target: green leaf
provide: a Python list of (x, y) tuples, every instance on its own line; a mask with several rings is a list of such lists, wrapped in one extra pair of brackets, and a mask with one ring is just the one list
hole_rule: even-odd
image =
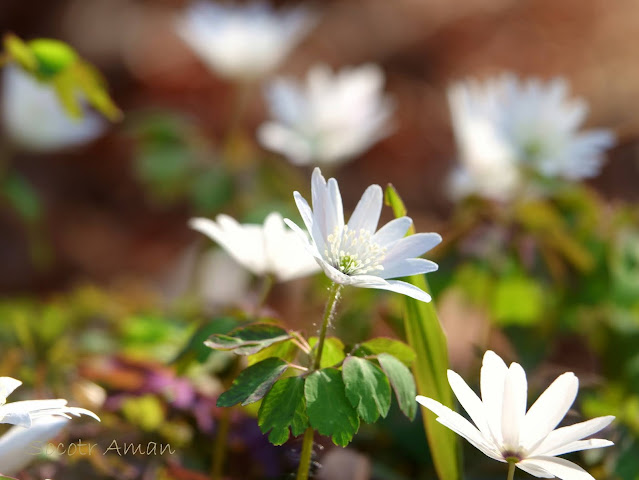
[(99, 71), (89, 63), (82, 61), (77, 61), (70, 73), (73, 79), (73, 82), (85, 95), (90, 105), (111, 121), (120, 121), (123, 115), (122, 112), (112, 100), (107, 90), (107, 84)]
[(248, 356), (247, 360), (249, 366), (270, 357), (277, 357), (287, 361), (292, 362), (294, 359), (298, 350), (298, 348), (290, 339), (283, 342), (277, 343), (265, 348), (254, 354)]
[(295, 437), (302, 434), (308, 426), (304, 394), (304, 378), (299, 376), (279, 379), (264, 398), (258, 413), (258, 424), (263, 434), (270, 432), (268, 439), (273, 445), (281, 445), (287, 441), (290, 435), (289, 427)]
[(38, 66), (38, 61), (36, 57), (25, 42), (15, 35), (10, 33), (4, 36), (4, 46), (9, 56), (23, 68), (31, 73), (35, 72)]
[[(326, 337), (324, 343), (321, 361), (320, 362), (320, 368), (328, 368), (336, 365), (343, 361), (345, 357), (344, 349), (344, 345), (340, 339), (336, 337)], [(314, 349), (318, 341), (318, 337), (311, 337), (308, 341), (310, 346)]]
[(243, 406), (253, 403), (263, 398), (273, 385), (288, 368), (288, 364), (282, 360), (274, 357), (271, 357), (247, 368), (233, 381), (231, 388), (218, 397), (217, 406), (224, 407), (229, 407), (241, 402)]
[[(447, 380), (448, 356), (446, 339), (435, 309), (434, 302), (426, 303), (404, 296), (405, 310), (404, 318), (407, 340), (417, 356), (412, 368), (416, 381), (418, 393), (436, 400), (454, 410), (452, 394)], [(437, 422), (435, 415), (425, 414), (423, 418), (432, 458), (439, 478), (443, 480), (459, 480), (461, 476), (461, 466), (459, 445), (454, 433)], [(404, 216), (407, 212), (404, 204), (392, 185), (388, 185), (385, 192), (385, 200), (391, 207), (396, 217)], [(406, 280), (424, 291), (430, 291), (424, 274), (407, 278)], [(409, 234), (414, 233), (414, 227), (410, 228)]]
[(12, 206), (21, 217), (28, 222), (36, 222), (41, 218), (42, 212), (42, 207), (38, 195), (29, 182), (23, 177), (12, 172), (4, 181), (1, 187), (4, 195)]
[(237, 329), (227, 335), (219, 334), (213, 335), (204, 343), (210, 348), (222, 350), (230, 350), (239, 355), (251, 355), (271, 345), (288, 340), (290, 336), (286, 331), (279, 327), (269, 324), (254, 324), (249, 326)]
[(413, 420), (416, 413), (417, 404), (415, 399), (416, 395), (416, 389), (414, 377), (408, 368), (398, 358), (386, 353), (382, 353), (377, 357), (382, 369), (388, 378), (394, 390), (400, 409), (409, 419)]
[(342, 370), (342, 376), (344, 383), (346, 396), (363, 420), (368, 423), (373, 423), (377, 421), (380, 415), (385, 418), (391, 405), (391, 391), (389, 380), (381, 369), (368, 360), (353, 356), (349, 356), (344, 362)]
[(37, 74), (43, 78), (51, 78), (68, 69), (78, 60), (78, 55), (70, 46), (60, 40), (42, 38), (30, 41), (26, 43), (37, 60), (38, 64)]
[(540, 285), (532, 279), (521, 276), (515, 277), (507, 277), (499, 280), (496, 287), (493, 305), (493, 313), (497, 322), (502, 326), (511, 325), (533, 325), (540, 317), (544, 310), (544, 293)]
[(348, 445), (359, 428), (359, 416), (345, 395), (345, 389), (341, 374), (337, 369), (328, 368), (316, 371), (307, 377), (304, 390), (309, 421), (311, 426), (322, 435), (330, 436), (335, 444), (343, 447)]
[(210, 349), (206, 347), (204, 343), (208, 337), (214, 334), (224, 334), (237, 327), (238, 323), (237, 319), (230, 317), (220, 317), (212, 320), (199, 326), (183, 349), (178, 354), (173, 362), (183, 369), (192, 361), (202, 363), (206, 361), (211, 353)]
[(355, 353), (357, 355), (360, 350), (366, 355), (377, 355), (383, 353), (387, 353), (395, 357), (408, 366), (412, 365), (415, 359), (415, 352), (406, 344), (398, 340), (382, 337), (363, 342)]
[(234, 190), (234, 183), (232, 178), (225, 169), (218, 167), (209, 167), (206, 171), (200, 172), (192, 178), (190, 189), (190, 196), (194, 206), (200, 211), (207, 212), (213, 212), (218, 210), (231, 200)]

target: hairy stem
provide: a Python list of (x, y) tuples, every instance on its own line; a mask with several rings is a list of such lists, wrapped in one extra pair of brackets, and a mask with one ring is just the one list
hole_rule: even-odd
[(330, 286), (329, 294), (329, 298), (327, 302), (321, 327), (318, 345), (313, 365), (313, 370), (318, 370), (320, 366), (326, 334), (329, 326), (333, 320), (337, 304), (339, 300), (342, 285), (334, 283)]

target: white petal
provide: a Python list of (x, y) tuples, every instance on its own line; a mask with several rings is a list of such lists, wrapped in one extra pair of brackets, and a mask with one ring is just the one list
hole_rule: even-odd
[(390, 278), (397, 278), (420, 274), (429, 273), (438, 270), (438, 265), (432, 261), (420, 258), (409, 258), (407, 259), (403, 259), (385, 267), (380, 273), (380, 277), (385, 279)]
[(519, 364), (513, 362), (510, 366), (506, 375), (504, 386), (504, 391), (502, 411), (502, 432), (504, 447), (516, 449), (519, 447), (519, 441), (521, 426), (526, 412), (527, 392), (527, 382), (525, 372)]
[(527, 458), (516, 464), (520, 469), (522, 465), (530, 465), (541, 469), (563, 480), (596, 480), (590, 474), (576, 464), (562, 458), (541, 456), (539, 457), (535, 457)]
[(404, 216), (404, 217), (397, 218), (390, 221), (376, 232), (372, 239), (373, 241), (382, 247), (386, 247), (405, 236), (412, 224), (412, 219), (409, 217)]
[(321, 256), (318, 251), (316, 247), (309, 242), (308, 235), (298, 226), (294, 222), (287, 218), (283, 221), (297, 236), (300, 242), (311, 255), (317, 259), (321, 259)]
[(447, 407), (436, 401), (427, 397), (421, 396), (416, 397), (417, 402), (430, 410), (438, 416), (437, 421), (464, 438), (483, 453), (493, 459), (504, 462), (502, 457), (470, 422), (460, 415)]
[(555, 456), (562, 455), (567, 453), (591, 449), (598, 448), (602, 448), (614, 445), (615, 444), (607, 439), (593, 439), (583, 440), (572, 442), (563, 446), (543, 453), (544, 456)]
[(503, 400), (503, 396), (505, 380), (508, 368), (502, 359), (492, 351), (489, 350), (484, 354), (480, 377), (480, 383), (482, 400), (486, 413), (486, 418), (495, 440), (499, 444), (502, 442), (501, 423)]
[(351, 285), (353, 282), (353, 277), (347, 275), (338, 270), (328, 263), (322, 258), (315, 257), (329, 279), (334, 282), (343, 285)]
[(272, 122), (266, 122), (260, 126), (257, 132), (257, 137), (260, 144), (267, 149), (286, 156), (291, 163), (295, 165), (307, 165), (312, 162), (312, 147), (308, 142), (295, 131), (280, 124)]
[(556, 477), (543, 469), (533, 464), (523, 463), (520, 461), (515, 465), (520, 469), (536, 477), (541, 478), (556, 478)]
[(390, 280), (383, 284), (356, 284), (357, 287), (378, 289), (396, 292), (427, 303), (431, 301), (431, 296), (427, 293), (412, 284), (398, 280)]
[(0, 437), (0, 462), (2, 473), (6, 475), (14, 475), (23, 469), (31, 462), (37, 458), (38, 449), (45, 446), (47, 442), (57, 435), (62, 429), (67, 424), (68, 420), (60, 417), (50, 417), (35, 420), (30, 428), (19, 427), (17, 426), (12, 428)]
[(0, 377), (0, 405), (4, 404), (8, 396), (17, 388), (22, 385), (22, 382), (18, 380), (11, 377)]
[(327, 215), (327, 184), (325, 179), (322, 175), (320, 169), (316, 167), (312, 173), (311, 186), (312, 198), (313, 220), (313, 229), (311, 234), (314, 239), (320, 238), (325, 239), (333, 231), (328, 231), (326, 219)]
[(331, 213), (330, 222), (327, 226), (330, 234), (337, 228), (341, 229), (344, 224), (344, 220), (342, 199), (337, 181), (333, 178), (329, 179), (327, 184), (328, 192), (327, 200), (328, 199), (329, 210)]
[(384, 259), (383, 263), (384, 267), (405, 258), (413, 258), (418, 257), (428, 251), (441, 242), (441, 236), (436, 233), (418, 233), (403, 238), (396, 242), (389, 250)]
[(599, 417), (575, 424), (557, 429), (551, 432), (541, 444), (530, 453), (532, 455), (546, 455), (546, 452), (554, 451), (563, 446), (571, 443), (598, 432), (610, 424), (614, 420), (614, 416)]
[(481, 400), (475, 393), (466, 383), (461, 376), (452, 370), (448, 370), (448, 381), (460, 404), (469, 415), (472, 420), (485, 438), (489, 440), (492, 436), (485, 417), (485, 410)]
[(374, 233), (378, 224), (383, 202), (383, 191), (379, 185), (371, 185), (366, 190), (362, 196), (349, 220), (348, 225), (349, 230), (359, 231), (361, 229)]
[(295, 191), (294, 194), (294, 199), (308, 232), (311, 234), (313, 230), (313, 213), (310, 207), (305, 199), (301, 195), (299, 192)]
[(572, 372), (568, 372), (561, 375), (548, 387), (531, 407), (524, 418), (520, 439), (520, 444), (527, 450), (531, 450), (549, 434), (559, 423), (564, 417), (576, 398), (579, 383), (577, 378)]

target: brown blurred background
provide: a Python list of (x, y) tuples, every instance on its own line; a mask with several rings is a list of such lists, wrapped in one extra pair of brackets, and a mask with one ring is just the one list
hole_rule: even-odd
[[(314, 5), (322, 14), (322, 21), (286, 62), (280, 73), (303, 75), (308, 67), (319, 60), (336, 66), (378, 62), (387, 74), (387, 90), (397, 99), (396, 132), (338, 173), (347, 205), (352, 206), (367, 184), (392, 182), (400, 190), (418, 223), (425, 227), (445, 220), (451, 207), (441, 188), (455, 154), (444, 89), (451, 81), (469, 76), (485, 76), (509, 69), (523, 76), (568, 77), (574, 94), (582, 96), (590, 103), (589, 125), (614, 129), (619, 145), (610, 152), (607, 167), (593, 183), (607, 198), (639, 199), (639, 114), (639, 63), (635, 49), (639, 42), (639, 0), (469, 0), (452, 2), (445, 0), (315, 0)], [(132, 143), (124, 120), (98, 141), (81, 148), (54, 155), (17, 154), (14, 165), (34, 183), (46, 204), (46, 234), (53, 243), (53, 268), (42, 271), (32, 267), (20, 222), (9, 212), (0, 213), (0, 291), (10, 293), (59, 289), (79, 280), (109, 281), (121, 275), (145, 278), (161, 278), (173, 269), (184, 249), (197, 237), (185, 225), (190, 212), (185, 204), (162, 209), (150, 203), (132, 172)], [(0, 32), (12, 31), (23, 38), (52, 37), (67, 41), (106, 75), (116, 101), (128, 116), (145, 109), (176, 110), (196, 120), (213, 142), (221, 141), (234, 97), (231, 85), (211, 74), (173, 32), (173, 18), (187, 2), (181, 0), (1, 0), (0, 5)], [(266, 116), (262, 99), (256, 94), (245, 123), (251, 133)]]

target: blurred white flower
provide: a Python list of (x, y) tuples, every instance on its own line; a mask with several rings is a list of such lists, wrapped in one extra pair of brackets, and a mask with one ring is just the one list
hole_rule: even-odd
[(390, 119), (394, 108), (392, 100), (383, 94), (384, 74), (378, 66), (369, 64), (355, 68), (345, 68), (334, 74), (326, 65), (315, 66), (308, 73), (305, 85), (300, 85), (287, 78), (280, 78), (273, 81), (267, 89), (267, 98), (273, 121), (264, 123), (258, 130), (258, 139), (264, 147), (284, 155), (295, 165), (340, 163), (352, 159), (389, 134), (391, 130)]
[(454, 84), (449, 89), (448, 94), (453, 126), (461, 165), (453, 174), (451, 181), (451, 194), (456, 197), (474, 194), (499, 200), (507, 200), (524, 185), (526, 175), (533, 174), (548, 178), (560, 178), (573, 181), (596, 176), (600, 171), (604, 158), (604, 151), (615, 143), (611, 132), (603, 129), (579, 131), (587, 115), (587, 105), (582, 99), (568, 99), (568, 88), (564, 79), (558, 78), (545, 83), (535, 78), (521, 81), (513, 75), (506, 74), (486, 81), (482, 84), (471, 80)]
[(61, 399), (20, 401), (6, 404), (6, 399), (22, 382), (10, 377), (0, 377), (0, 423), (6, 423), (29, 428), (34, 420), (42, 417), (59, 416), (70, 419), (70, 415), (79, 416), (83, 414), (90, 416), (99, 421), (99, 417), (91, 411), (81, 408), (67, 406), (67, 400)]
[(434, 262), (418, 257), (441, 242), (441, 236), (435, 233), (419, 233), (404, 237), (413, 222), (408, 216), (392, 220), (376, 232), (383, 201), (383, 193), (380, 185), (371, 185), (363, 194), (348, 223), (344, 223), (342, 200), (338, 185), (335, 179), (324, 180), (319, 168), (315, 168), (312, 177), (312, 209), (298, 191), (294, 193), (294, 198), (312, 240), (309, 244), (308, 236), (294, 223), (286, 218), (286, 223), (297, 233), (330, 279), (335, 283), (363, 288), (370, 288), (394, 291), (425, 302), (431, 301), (430, 295), (410, 283), (388, 279), (432, 272), (438, 268)]
[(251, 224), (240, 224), (232, 218), (226, 215), (218, 215), (215, 221), (204, 218), (195, 218), (190, 220), (189, 225), (196, 230), (208, 236), (222, 247), (239, 263), (256, 275), (273, 275), (279, 281), (285, 281), (311, 274), (319, 270), (317, 264), (298, 239), (296, 234), (286, 229), (280, 214), (275, 212), (267, 216), (263, 225)]
[(275, 10), (266, 2), (257, 2), (244, 5), (224, 5), (200, 0), (194, 3), (179, 17), (176, 25), (178, 34), (194, 51), (206, 65), (221, 76), (236, 80), (254, 79), (264, 76), (275, 70), (306, 33), (312, 28), (317, 20), (310, 10), (302, 7)]
[(223, 250), (207, 251), (201, 258), (199, 262), (197, 289), (200, 297), (208, 308), (239, 304), (248, 294), (250, 283), (250, 273), (236, 262)]
[(481, 399), (476, 395), (459, 375), (449, 369), (448, 378), (450, 385), (458, 400), (470, 417), (474, 425), (456, 412), (430, 398), (418, 396), (417, 401), (437, 415), (437, 421), (463, 437), (487, 456), (501, 462), (507, 462), (534, 476), (544, 478), (558, 478), (566, 480), (594, 480), (592, 476), (576, 464), (556, 456), (571, 452), (610, 446), (612, 442), (602, 439), (584, 439), (609, 425), (615, 417), (606, 416), (555, 429), (568, 411), (575, 400), (578, 388), (578, 379), (571, 371), (558, 377), (526, 412), (527, 396), (527, 382), (525, 372), (519, 364), (513, 363), (508, 367), (498, 355), (488, 350), (484, 356), (480, 379)]
[(96, 113), (87, 111), (82, 118), (78, 119), (71, 118), (61, 104), (53, 88), (49, 85), (38, 81), (17, 67), (8, 65), (4, 70), (3, 77), (2, 113), (5, 132), (17, 145), (24, 149), (38, 152), (51, 151), (82, 144), (90, 141), (102, 134), (105, 128), (105, 124)]
[(13, 427), (0, 438), (0, 473), (4, 475), (12, 475), (17, 473), (26, 467), (31, 462), (37, 459), (37, 453), (42, 448), (63, 429), (69, 420), (61, 417), (44, 417), (34, 420), (30, 428), (18, 426)]

